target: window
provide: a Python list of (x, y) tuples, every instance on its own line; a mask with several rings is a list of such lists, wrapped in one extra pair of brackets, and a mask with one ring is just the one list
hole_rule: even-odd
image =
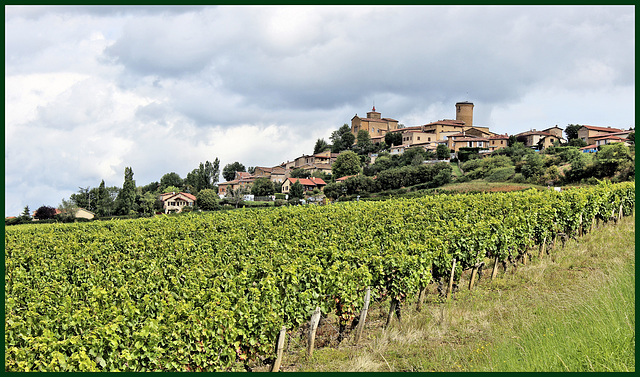
[(420, 136), (419, 137), (418, 135), (417, 140), (420, 140)]
[(430, 137), (429, 136), (428, 141), (431, 141)]

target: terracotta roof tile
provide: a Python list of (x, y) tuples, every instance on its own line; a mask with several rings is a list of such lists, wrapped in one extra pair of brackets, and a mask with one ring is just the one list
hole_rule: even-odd
[(586, 127), (588, 129), (598, 131), (609, 132), (613, 133), (616, 132), (623, 132), (623, 130), (615, 128), (607, 127), (603, 127), (586, 125), (582, 125), (582, 127)]

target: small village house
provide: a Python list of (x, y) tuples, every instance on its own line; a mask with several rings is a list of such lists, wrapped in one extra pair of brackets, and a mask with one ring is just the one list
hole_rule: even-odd
[(170, 193), (165, 193), (160, 195), (160, 199), (163, 204), (164, 213), (175, 212), (181, 212), (186, 207), (193, 207), (196, 201), (196, 197), (189, 193), (180, 192), (176, 193), (172, 192)]
[(282, 189), (282, 193), (288, 194), (290, 191), (292, 185), (296, 182), (300, 182), (305, 192), (313, 191), (316, 188), (322, 190), (326, 185), (325, 181), (320, 178), (312, 177), (308, 179), (302, 178), (288, 178), (283, 182)]

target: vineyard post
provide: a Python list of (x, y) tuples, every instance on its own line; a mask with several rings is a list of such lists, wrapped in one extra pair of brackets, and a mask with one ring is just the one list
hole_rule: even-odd
[(355, 338), (355, 344), (358, 344), (359, 341), (363, 330), (368, 310), (370, 300), (370, 296), (371, 288), (367, 287), (365, 295), (363, 308), (361, 313), (360, 316)]
[(620, 204), (620, 206), (618, 218), (620, 221), (623, 217), (623, 204)]
[(492, 272), (491, 279), (492, 280), (496, 277), (498, 269), (498, 258), (499, 258), (498, 254), (496, 254), (493, 268)]
[(470, 276), (469, 290), (471, 290), (473, 288), (480, 263), (477, 263), (472, 269), (471, 278)]
[(545, 236), (540, 246), (539, 257), (540, 258), (542, 258), (543, 257), (546, 246), (546, 236)]
[(452, 267), (450, 279), (447, 291), (446, 299), (448, 300), (450, 298), (452, 289), (453, 287), (453, 283), (455, 270), (456, 260), (457, 259), (453, 258), (453, 262)]
[(317, 307), (314, 312), (311, 318), (310, 322), (310, 326), (308, 340), (308, 345), (307, 354), (310, 359), (313, 353), (316, 333), (318, 326), (319, 320), (321, 315), (321, 311), (319, 307)]
[(427, 287), (426, 286), (424, 287), (420, 287), (419, 290), (419, 295), (418, 300), (416, 305), (416, 309), (417, 311), (421, 311), (421, 308), (424, 301), (425, 296), (427, 291)]
[(583, 216), (581, 212), (579, 218), (579, 223), (578, 230), (579, 236), (582, 236), (583, 234), (582, 225), (583, 227)]
[(271, 372), (278, 372), (280, 368), (280, 366), (282, 362), (284, 343), (286, 335), (286, 328), (287, 327), (283, 326), (282, 327), (277, 340), (276, 351), (277, 355), (273, 365), (272, 364)]

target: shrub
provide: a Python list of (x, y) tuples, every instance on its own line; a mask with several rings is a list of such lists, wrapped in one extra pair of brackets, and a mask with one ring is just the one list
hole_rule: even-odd
[(516, 173), (511, 180), (514, 183), (526, 183), (527, 180), (526, 179), (523, 174), (519, 173)]
[(502, 167), (500, 168), (495, 168), (491, 170), (485, 179), (490, 182), (503, 182), (508, 180), (514, 176), (515, 172), (515, 167)]

